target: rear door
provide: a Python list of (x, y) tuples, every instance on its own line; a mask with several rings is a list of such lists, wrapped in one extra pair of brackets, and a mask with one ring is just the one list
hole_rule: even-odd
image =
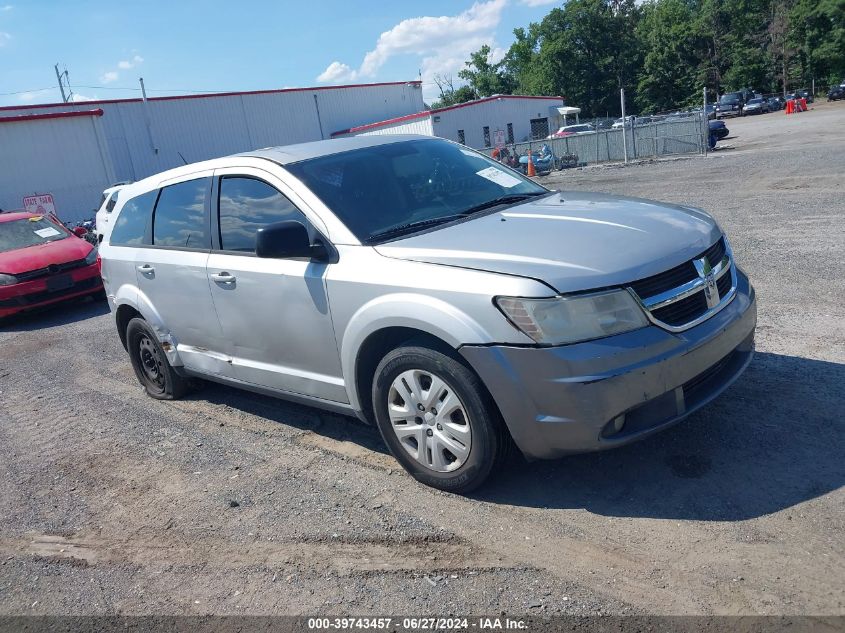
[(326, 273), (330, 264), (299, 259), (264, 259), (255, 256), (255, 237), (258, 229), (278, 221), (295, 220), (305, 224), (315, 236), (318, 231), (293, 200), (297, 197), (278, 177), (264, 170), (252, 168), (216, 169), (212, 218), (214, 223), (213, 248), (207, 268), (214, 303), (228, 346), (225, 351), (232, 359), (235, 377), (242, 381), (284, 391), (339, 402), (347, 402), (325, 284)]
[(139, 249), (135, 259), (139, 291), (159, 317), (167, 330), (174, 338), (180, 356), (187, 368), (203, 372), (229, 376), (231, 369), (227, 359), (221, 352), (225, 345), (219, 323), (212, 301), (206, 269), (211, 244), (210, 232), (209, 198), (211, 183), (211, 171), (188, 175), (163, 183), (159, 191), (144, 247)]

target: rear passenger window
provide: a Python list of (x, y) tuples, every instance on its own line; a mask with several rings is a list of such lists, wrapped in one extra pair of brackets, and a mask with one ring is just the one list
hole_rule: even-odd
[(272, 186), (262, 181), (246, 177), (223, 177), (220, 182), (219, 209), (219, 218), (221, 249), (227, 251), (254, 252), (257, 231), (270, 224), (287, 220), (295, 220), (305, 223), (305, 217), (287, 198)]
[(109, 241), (111, 245), (138, 246), (143, 244), (148, 222), (159, 191), (155, 190), (127, 200), (115, 221)]
[(205, 200), (208, 187), (208, 179), (204, 178), (172, 185), (162, 188), (155, 210), (153, 222), (153, 245), (194, 248), (210, 248), (205, 209)]

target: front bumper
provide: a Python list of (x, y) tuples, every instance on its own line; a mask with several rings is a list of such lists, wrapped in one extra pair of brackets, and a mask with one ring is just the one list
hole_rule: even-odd
[[(497, 346), (463, 346), (460, 351), (484, 382), (498, 406), (516, 444), (527, 458), (546, 459), (568, 454), (608, 449), (634, 441), (673, 425), (717, 396), (735, 381), (752, 359), (756, 321), (756, 300), (753, 288), (744, 274), (737, 269), (737, 292), (731, 303), (702, 324), (680, 333), (671, 333), (655, 326), (620, 335), (583, 343), (552, 348)], [(613, 426), (624, 419), (621, 429)]]
[(71, 298), (83, 296), (101, 291), (103, 287), (98, 263), (79, 267), (57, 276), (69, 277), (69, 285), (61, 284), (61, 288), (51, 289), (50, 277), (46, 276), (9, 286), (0, 286), (0, 318), (44, 306)]

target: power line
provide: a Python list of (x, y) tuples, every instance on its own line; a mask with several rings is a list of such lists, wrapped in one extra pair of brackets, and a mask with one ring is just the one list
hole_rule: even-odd
[(49, 87), (29, 90), (24, 90), (4, 93), (0, 93), (0, 96), (9, 96), (22, 94), (42, 92), (50, 90), (54, 90), (58, 87), (54, 85)]

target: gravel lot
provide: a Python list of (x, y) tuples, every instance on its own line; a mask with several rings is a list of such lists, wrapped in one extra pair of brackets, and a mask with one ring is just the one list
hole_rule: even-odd
[(542, 179), (554, 188), (599, 190), (699, 205), (713, 212), (730, 236), (736, 255), (755, 283), (759, 299), (758, 354), (744, 377), (721, 398), (671, 431), (617, 451), (527, 465), (517, 460), (476, 496), (464, 498), (427, 489), (406, 476), (386, 452), (375, 430), (340, 416), (215, 386), (180, 402), (166, 403), (148, 399), (138, 387), (104, 304), (83, 302), (6, 323), (0, 334), (0, 614), (348, 614), (591, 613), (845, 614), (845, 469), (842, 412), (845, 389), (845, 104), (836, 102), (793, 117), (775, 114), (727, 122), (733, 134), (709, 157), (562, 172)]

